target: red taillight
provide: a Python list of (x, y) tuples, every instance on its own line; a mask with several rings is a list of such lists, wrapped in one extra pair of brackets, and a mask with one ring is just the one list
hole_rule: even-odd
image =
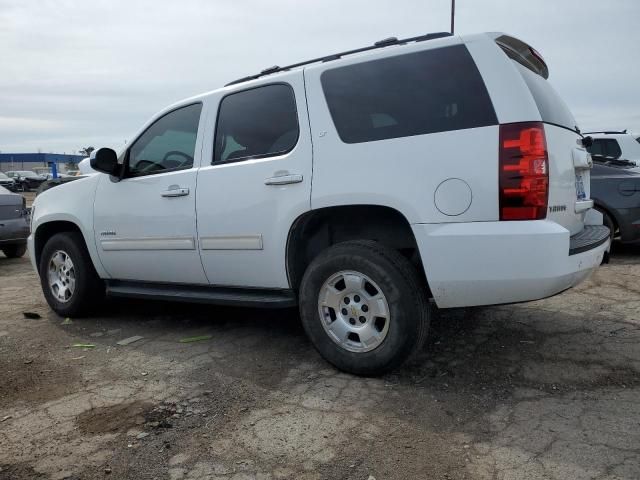
[(500, 125), (500, 167), (499, 180), (500, 196), (499, 200), (500, 220), (536, 220), (546, 218), (548, 198), (548, 158), (543, 124), (539, 122), (529, 122)]

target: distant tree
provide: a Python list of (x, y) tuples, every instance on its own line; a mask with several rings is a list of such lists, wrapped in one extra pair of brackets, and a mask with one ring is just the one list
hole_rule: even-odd
[(90, 156), (91, 154), (95, 149), (93, 146), (87, 146), (89, 147), (85, 147), (80, 150), (79, 151), (80, 154), (86, 156)]

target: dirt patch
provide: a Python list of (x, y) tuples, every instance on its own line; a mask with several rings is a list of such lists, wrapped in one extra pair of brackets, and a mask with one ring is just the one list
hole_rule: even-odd
[[(627, 480), (640, 479), (639, 397), (640, 393), (640, 294), (635, 286), (640, 278), (640, 251), (615, 257), (587, 283), (547, 300), (526, 304), (442, 312), (433, 321), (429, 342), (414, 362), (380, 378), (359, 378), (338, 372), (321, 359), (305, 338), (295, 313), (137, 302), (112, 302), (95, 316), (65, 325), (48, 311), (26, 258), (0, 265), (0, 277), (12, 276), (0, 286), (0, 466), (0, 480), (83, 479), (256, 479), (339, 480), (427, 478), (489, 480), (497, 478), (617, 478)], [(117, 340), (138, 334), (145, 340), (125, 347), (114, 345)], [(210, 334), (209, 341), (182, 344), (180, 338)], [(77, 342), (96, 344), (95, 348), (83, 352), (70, 346)], [(40, 312), (42, 320), (24, 320), (22, 311)]]
[(48, 477), (37, 472), (31, 467), (27, 465), (21, 464), (15, 464), (13, 465), (0, 465), (0, 480), (14, 480), (23, 479), (38, 480), (42, 479), (43, 480)]
[(107, 407), (93, 408), (85, 412), (78, 416), (76, 422), (81, 432), (89, 434), (98, 434), (120, 432), (125, 431), (132, 427), (145, 424), (145, 416), (153, 407), (150, 403), (137, 401), (128, 403), (112, 405)]
[(9, 347), (5, 344), (0, 343), (0, 356), (3, 360), (0, 364), (0, 368), (2, 372), (2, 388), (0, 388), (0, 404), (7, 406), (17, 402), (26, 403), (44, 402), (61, 397), (76, 390), (76, 384), (80, 377), (74, 367), (51, 361), (48, 355), (37, 351), (26, 351)]

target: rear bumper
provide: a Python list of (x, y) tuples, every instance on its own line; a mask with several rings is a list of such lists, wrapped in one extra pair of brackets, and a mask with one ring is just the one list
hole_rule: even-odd
[(17, 191), (17, 186), (14, 181), (10, 183), (0, 183), (0, 187), (1, 186), (13, 192)]
[(572, 239), (567, 229), (552, 221), (536, 221), (500, 222), (483, 222), (452, 224), (412, 224), (431, 291), (437, 305), (441, 308), (487, 305), (529, 301), (551, 296), (576, 285), (587, 278), (600, 264), (610, 244), (608, 234), (603, 238), (602, 226), (585, 227), (593, 237), (590, 241), (580, 237)]
[(0, 220), (0, 246), (4, 245), (25, 244), (30, 232), (28, 220), (24, 217), (8, 220)]

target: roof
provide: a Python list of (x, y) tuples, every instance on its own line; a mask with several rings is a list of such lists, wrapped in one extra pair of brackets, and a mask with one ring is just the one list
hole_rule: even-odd
[(274, 66), (267, 68), (256, 74), (241, 78), (233, 81), (224, 86), (229, 86), (256, 79), (268, 75), (289, 70), (314, 63), (323, 62), (323, 63), (340, 59), (345, 56), (377, 49), (379, 49), (394, 45), (403, 45), (409, 43), (414, 43), (452, 36), (450, 32), (436, 32), (403, 39), (399, 39), (395, 37), (390, 37), (376, 42), (372, 45), (342, 52), (319, 57), (282, 67), (278, 66)]

